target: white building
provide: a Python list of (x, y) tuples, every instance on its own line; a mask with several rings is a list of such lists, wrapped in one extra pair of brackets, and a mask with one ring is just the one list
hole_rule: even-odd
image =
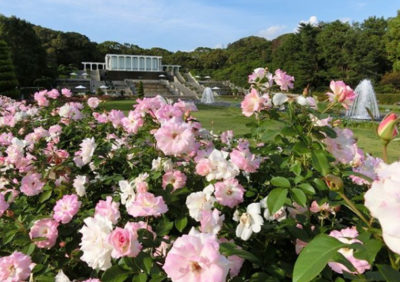
[(105, 57), (105, 69), (109, 71), (133, 71), (156, 72), (163, 72), (162, 65), (162, 57), (158, 56), (131, 55), (115, 54), (107, 54)]
[(92, 70), (98, 70), (100, 69), (110, 71), (118, 71), (141, 72), (162, 72), (165, 70), (179, 70), (180, 66), (178, 65), (162, 65), (162, 56), (131, 55), (121, 54), (106, 54), (105, 58), (105, 62), (82, 62), (85, 72), (87, 69)]

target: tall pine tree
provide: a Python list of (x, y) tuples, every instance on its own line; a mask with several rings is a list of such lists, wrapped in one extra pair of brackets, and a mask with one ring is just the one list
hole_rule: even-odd
[(16, 76), (14, 66), (11, 57), (10, 48), (4, 40), (0, 40), (0, 95), (8, 96), (14, 98), (18, 98), (18, 93), (17, 89), (18, 83)]

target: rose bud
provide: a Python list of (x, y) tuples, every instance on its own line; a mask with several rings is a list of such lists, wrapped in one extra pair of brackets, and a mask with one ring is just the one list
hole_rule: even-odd
[(330, 190), (335, 191), (341, 191), (343, 187), (343, 182), (341, 178), (337, 176), (331, 174), (327, 174), (324, 179), (326, 183), (326, 184)]
[(394, 113), (389, 113), (381, 122), (378, 127), (378, 128), (377, 132), (379, 137), (388, 143), (389, 142), (395, 137), (398, 135), (398, 130), (396, 127), (396, 125), (398, 121), (398, 116)]

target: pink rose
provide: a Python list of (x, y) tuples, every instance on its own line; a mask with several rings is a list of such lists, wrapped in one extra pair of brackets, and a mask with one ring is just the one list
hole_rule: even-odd
[(38, 105), (42, 107), (47, 107), (49, 104), (49, 102), (46, 97), (47, 90), (43, 90), (45, 91), (42, 91), (34, 93), (34, 98)]
[(330, 87), (332, 91), (333, 92), (327, 92), (328, 97), (331, 103), (332, 102), (336, 102), (341, 103), (344, 108), (348, 109), (351, 104), (352, 104), (356, 97), (356, 95), (354, 91), (347, 85), (342, 81), (333, 81), (333, 79), (330, 83)]
[(287, 73), (279, 69), (277, 69), (273, 78), (276, 84), (279, 85), (281, 90), (284, 91), (288, 91), (289, 88), (293, 88), (293, 84), (294, 78), (293, 76), (287, 75)]
[(112, 201), (112, 197), (107, 195), (106, 200), (107, 201), (101, 200), (97, 203), (97, 204), (95, 208), (95, 216), (99, 215), (109, 220), (114, 224), (118, 223), (117, 222), (120, 217), (119, 207), (119, 203)]
[(219, 251), (219, 244), (214, 235), (212, 235), (201, 233), (199, 234), (187, 235), (177, 238), (167, 256), (163, 268), (167, 275), (171, 280), (176, 282), (197, 281), (207, 281), (220, 282), (225, 281), (229, 270), (229, 262)]
[(245, 190), (242, 185), (240, 185), (237, 179), (233, 178), (229, 179), (227, 179), (222, 182), (218, 182), (214, 184), (215, 190), (215, 195), (217, 202), (221, 204), (222, 205), (232, 208), (234, 207), (243, 201), (243, 195), (245, 191)]
[(2, 216), (5, 211), (9, 208), (9, 204), (5, 199), (3, 194), (1, 192), (0, 195), (0, 217)]
[[(354, 257), (354, 250), (349, 248), (342, 248), (337, 251), (340, 253), (353, 265), (356, 271), (351, 271), (344, 265), (339, 263), (333, 262), (329, 262), (328, 264), (331, 268), (334, 271), (341, 274), (345, 271), (354, 274), (361, 274), (370, 269), (371, 267), (369, 263), (365, 260), (358, 259)], [(340, 242), (348, 244), (358, 243), (362, 244), (362, 242), (355, 238), (359, 235), (356, 229), (353, 225), (353, 227), (343, 229), (339, 231), (335, 230), (330, 232), (329, 236), (333, 237), (339, 240)]]
[(136, 232), (135, 234), (127, 229), (123, 229), (117, 226), (110, 234), (108, 238), (109, 243), (113, 248), (111, 255), (114, 258), (119, 258), (125, 256), (132, 257), (136, 257), (142, 248), (141, 244), (137, 240)]
[(267, 108), (271, 106), (271, 102), (267, 94), (262, 96), (259, 95), (257, 90), (255, 89), (251, 89), (251, 92), (245, 96), (244, 100), (241, 102), (241, 106), (243, 115), (249, 117), (252, 115), (256, 112), (260, 112), (262, 109)]
[(44, 185), (44, 184), (41, 180), (41, 174), (37, 173), (32, 173), (23, 177), (21, 181), (21, 186), (20, 188), (21, 192), (28, 196), (32, 196), (36, 195), (40, 193)]
[(89, 98), (87, 102), (89, 107), (93, 109), (97, 108), (101, 101), (97, 98), (96, 97), (92, 97), (90, 98)]
[(72, 93), (69, 89), (65, 88), (64, 87), (61, 91), (61, 94), (66, 97), (72, 97)]
[(32, 264), (31, 257), (20, 252), (14, 251), (11, 255), (0, 258), (0, 281), (15, 282), (26, 281), (29, 277), (31, 272)]
[(162, 196), (155, 196), (151, 193), (147, 192), (137, 193), (135, 200), (127, 209), (128, 213), (134, 217), (149, 216), (159, 216), (164, 213), (168, 212), (168, 208), (163, 199)]
[(204, 159), (200, 159), (196, 166), (196, 173), (202, 176), (204, 176), (208, 175), (211, 171), (212, 169), (210, 161), (208, 159), (202, 158)]
[(189, 154), (195, 150), (195, 137), (189, 124), (182, 122), (176, 121), (175, 119), (171, 119), (163, 124), (154, 134), (156, 141), (157, 147), (166, 155), (171, 155), (175, 156), (185, 154)]
[(186, 175), (182, 172), (178, 170), (173, 170), (175, 171), (167, 171), (163, 176), (162, 182), (162, 186), (165, 190), (168, 184), (172, 185), (174, 191), (183, 187), (186, 183)]
[(63, 198), (57, 201), (55, 206), (54, 207), (54, 213), (53, 218), (58, 222), (65, 224), (70, 222), (75, 214), (77, 213), (82, 203), (78, 200), (78, 196), (74, 194), (70, 195), (64, 195)]
[(57, 229), (59, 224), (55, 220), (48, 218), (47, 219), (43, 219), (35, 221), (34, 225), (32, 226), (30, 230), (29, 235), (32, 240), (36, 238), (42, 237), (46, 239), (43, 240), (35, 241), (36, 246), (40, 248), (45, 248), (49, 249), (55, 245), (58, 235), (58, 229)]
[(58, 98), (60, 94), (58, 90), (57, 89), (53, 89), (47, 92), (47, 96), (52, 99), (56, 99)]
[(261, 160), (261, 159), (256, 156), (257, 155), (252, 154), (248, 148), (244, 149), (238, 149), (231, 150), (233, 151), (230, 154), (231, 161), (240, 169), (247, 172), (252, 173), (256, 172), (259, 167)]

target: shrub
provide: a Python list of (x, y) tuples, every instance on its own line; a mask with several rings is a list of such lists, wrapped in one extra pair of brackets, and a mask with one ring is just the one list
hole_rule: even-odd
[[(189, 114), (197, 108), (193, 104), (181, 101), (169, 105), (161, 96), (141, 99), (127, 115), (117, 109), (107, 112), (97, 109), (99, 100), (93, 96), (85, 103), (71, 102), (63, 103), (57, 90), (41, 91), (34, 94), (35, 104), (31, 105), (2, 97), (0, 102), (0, 185), (0, 236), (1, 258), (0, 279), (26, 280), (31, 275), (37, 281), (52, 280), (63, 281), (99, 278), (103, 281), (162, 281), (168, 278), (174, 281), (274, 281), (291, 280), (295, 281), (355, 279), (384, 280), (388, 272), (397, 281), (399, 261), (393, 259), (400, 253), (398, 241), (397, 195), (399, 162), (385, 166), (382, 160), (366, 155), (359, 149), (351, 131), (335, 127), (339, 123), (329, 116), (330, 109), (348, 106), (354, 98), (354, 92), (343, 83), (337, 83), (327, 102), (319, 103), (312, 98), (298, 97), (269, 93), (270, 82), (266, 70), (261, 69), (253, 77), (252, 89), (241, 104), (243, 115), (256, 117), (255, 121), (247, 123), (252, 132), (245, 137), (235, 137), (231, 130), (217, 136), (206, 130)], [(280, 132), (269, 131), (271, 119), (282, 123)], [(279, 78), (280, 88), (285, 88), (291, 77), (282, 74)], [(394, 123), (380, 127), (388, 137)]]
[(391, 73), (386, 73), (381, 79), (380, 84), (383, 85), (390, 85), (395, 88), (395, 89), (400, 90), (400, 72), (389, 72)]
[(378, 94), (377, 97), (378, 104), (380, 104), (391, 105), (396, 104), (400, 102), (400, 94)]

